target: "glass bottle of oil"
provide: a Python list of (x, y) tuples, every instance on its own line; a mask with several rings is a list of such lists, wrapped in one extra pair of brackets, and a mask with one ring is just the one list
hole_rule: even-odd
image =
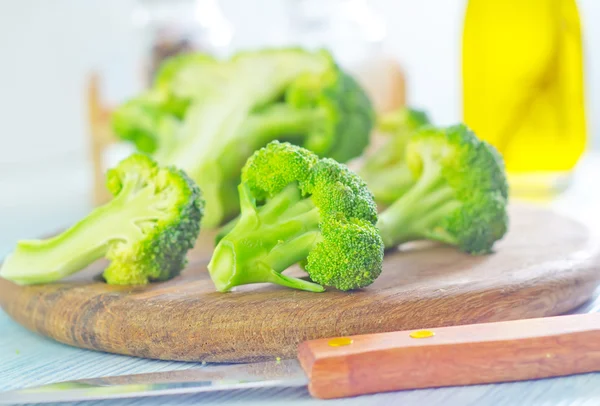
[(582, 38), (579, 14), (575, 0), (469, 0), (465, 16), (462, 49), (463, 99), (464, 120), (480, 137), (495, 145), (504, 157), (513, 196), (540, 198), (548, 198), (563, 190), (568, 185), (571, 173), (586, 147), (587, 138), (586, 131)]

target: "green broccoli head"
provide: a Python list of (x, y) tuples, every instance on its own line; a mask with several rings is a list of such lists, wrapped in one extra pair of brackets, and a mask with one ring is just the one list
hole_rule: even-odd
[(114, 132), (122, 139), (134, 144), (139, 152), (154, 155), (158, 160), (160, 155), (166, 154), (176, 142), (181, 122), (174, 116), (164, 111), (161, 105), (161, 92), (148, 92), (123, 104), (113, 112), (111, 119)]
[(473, 254), (485, 254), (491, 252), (495, 242), (504, 236), (508, 228), (508, 186), (502, 157), (489, 143), (479, 140), (469, 128), (462, 124), (445, 128), (423, 127), (412, 136), (406, 147), (406, 162), (416, 180), (411, 188), (379, 215), (378, 226), (387, 249), (408, 241), (422, 239), (434, 240), (456, 246), (462, 251)]
[(329, 157), (343, 163), (361, 155), (364, 150), (368, 145), (370, 140), (370, 134), (374, 126), (375, 115), (371, 101), (364, 90), (353, 77), (342, 71), (332, 59), (330, 69), (318, 74), (307, 73), (301, 76), (294, 81), (288, 89), (285, 96), (285, 111), (282, 107), (277, 113), (289, 119), (296, 116), (296, 120), (292, 120), (289, 124), (296, 124), (279, 135), (283, 138), (290, 137), (289, 141), (302, 146), (314, 152), (321, 157)]
[(142, 216), (143, 210), (139, 211), (140, 218), (129, 220), (143, 233), (143, 238), (131, 239), (113, 243), (105, 255), (111, 262), (103, 275), (109, 284), (144, 284), (152, 280), (166, 280), (178, 274), (186, 264), (186, 254), (194, 245), (199, 233), (204, 204), (199, 187), (182, 171), (173, 167), (161, 168), (147, 156), (135, 154), (107, 172), (107, 187), (116, 199), (122, 196), (129, 201), (136, 201), (147, 206), (148, 214)]
[(107, 172), (107, 187), (114, 197), (110, 202), (93, 210), (90, 214), (62, 233), (47, 240), (29, 240), (19, 242), (15, 251), (8, 257), (0, 271), (2, 277), (20, 284), (36, 284), (56, 281), (83, 269), (100, 258), (108, 258), (110, 262), (103, 275), (108, 284), (135, 285), (168, 279), (181, 271), (186, 263), (186, 254), (194, 245), (199, 233), (204, 204), (199, 187), (182, 171), (172, 167), (161, 167), (148, 156), (137, 153), (125, 159)]
[(135, 144), (140, 151), (150, 153), (161, 163), (181, 167), (200, 185), (206, 201), (206, 211), (203, 221), (204, 228), (216, 228), (239, 213), (239, 198), (237, 188), (242, 167), (253, 152), (274, 140), (284, 141), (310, 149), (321, 157), (331, 157), (343, 162), (358, 156), (368, 143), (371, 130), (374, 125), (374, 114), (370, 101), (362, 88), (336, 65), (330, 54), (324, 51), (311, 52), (295, 48), (284, 48), (241, 52), (227, 60), (218, 60), (199, 54), (180, 55), (167, 61), (163, 66), (152, 89), (120, 106), (113, 114), (113, 129), (119, 137)]
[(377, 128), (384, 133), (390, 134), (395, 136), (402, 135), (406, 136), (408, 134), (425, 125), (429, 125), (431, 121), (428, 115), (425, 111), (409, 107), (401, 107), (392, 111), (381, 114), (377, 117)]
[[(218, 291), (226, 292), (236, 286), (253, 283), (268, 282), (303, 290), (318, 292), (329, 286), (342, 290), (358, 289), (369, 285), (380, 275), (383, 258), (383, 244), (376, 227), (377, 213), (374, 201), (364, 182), (343, 165), (329, 158), (321, 158), (304, 148), (285, 142), (273, 141), (252, 155), (243, 169), (240, 190), (241, 214), (229, 231), (218, 242), (208, 268), (212, 279)], [(289, 277), (281, 273), (295, 264), (302, 264), (312, 281)]]
[(415, 180), (405, 161), (406, 147), (411, 136), (421, 127), (430, 123), (428, 116), (425, 112), (407, 107), (403, 107), (394, 111), (378, 116), (377, 127), (386, 138), (381, 146), (366, 157), (358, 173), (366, 182), (373, 194), (377, 203), (384, 207), (392, 203), (409, 189)]
[(140, 94), (124, 102), (112, 113), (111, 118), (112, 129), (118, 137), (135, 145), (139, 152), (160, 156), (168, 154), (176, 143), (179, 136), (181, 120), (185, 118), (186, 112), (195, 97), (209, 94), (214, 91), (221, 83), (224, 72), (218, 72), (218, 62), (213, 57), (200, 53), (186, 53), (173, 56), (164, 61), (156, 75), (153, 86)]
[(309, 253), (306, 263), (305, 268), (313, 281), (323, 286), (332, 286), (344, 291), (350, 290), (370, 285), (381, 273), (383, 247), (381, 238), (376, 227), (373, 227), (370, 221), (354, 217), (349, 220), (341, 216), (339, 220), (333, 215), (321, 224), (322, 241)]

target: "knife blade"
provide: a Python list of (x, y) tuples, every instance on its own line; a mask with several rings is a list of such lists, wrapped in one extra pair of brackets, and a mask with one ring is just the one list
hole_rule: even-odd
[(244, 364), (209, 366), (190, 370), (108, 377), (65, 382), (0, 393), (0, 404), (48, 403), (170, 395), (264, 387), (286, 387), (307, 385), (311, 396), (323, 399), (339, 398), (399, 390), (505, 382), (545, 378), (600, 371), (600, 313), (551, 317), (351, 336), (309, 340), (300, 344), (297, 359)]
[(138, 374), (87, 379), (63, 382), (0, 393), (0, 404), (17, 404), (69, 402), (99, 400), (133, 398), (154, 396), (177, 395), (216, 391), (269, 387), (282, 387), (304, 386), (308, 383), (307, 378), (297, 360), (292, 359), (279, 361), (234, 365), (211, 365), (189, 370)]

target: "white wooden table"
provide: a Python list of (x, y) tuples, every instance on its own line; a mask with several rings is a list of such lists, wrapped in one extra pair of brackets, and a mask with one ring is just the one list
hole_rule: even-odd
[[(312, 399), (305, 388), (270, 389), (250, 390), (185, 396), (163, 397), (117, 401), (93, 402), (94, 405), (188, 405), (196, 404), (219, 405), (335, 405), (442, 405), (446, 406), (557, 405), (600, 405), (600, 372), (568, 377), (511, 383), (397, 392), (326, 402)], [(0, 310), (0, 391), (66, 380), (112, 375), (199, 368), (199, 364), (147, 360), (83, 350), (62, 345), (31, 333), (14, 322)], [(578, 218), (600, 232), (600, 185), (597, 180), (600, 173), (600, 155), (591, 155), (582, 162), (571, 190), (552, 204), (556, 210)], [(81, 214), (81, 207), (64, 211), (64, 216), (42, 224), (35, 232), (45, 232), (67, 223)], [(574, 312), (591, 312), (600, 310), (600, 294), (594, 299)], [(22, 232), (4, 228), (0, 233), (4, 233), (0, 241), (6, 241), (11, 231), (15, 236)], [(3, 219), (0, 214), (0, 224), (19, 224), (18, 219)], [(0, 248), (0, 254), (7, 252), (11, 246), (4, 243)], [(26, 207), (21, 218), (25, 219)], [(35, 229), (30, 223), (28, 230)]]

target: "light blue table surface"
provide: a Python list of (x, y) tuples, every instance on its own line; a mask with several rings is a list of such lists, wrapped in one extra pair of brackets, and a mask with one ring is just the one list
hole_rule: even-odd
[[(85, 403), (85, 405), (187, 405), (197, 404), (218, 405), (274, 405), (278, 404), (313, 405), (475, 405), (479, 406), (498, 405), (600, 405), (600, 373), (531, 381), (489, 385), (409, 391), (373, 395), (333, 401), (319, 401), (311, 398), (305, 388), (261, 389), (236, 391), (188, 396), (177, 396)], [(65, 346), (29, 332), (13, 321), (0, 310), (0, 391), (67, 380), (124, 374), (202, 368), (197, 364), (148, 360), (95, 352)], [(557, 210), (586, 221), (595, 229), (600, 230), (600, 191), (597, 185), (597, 177), (600, 172), (600, 157), (594, 156), (585, 160), (570, 191), (551, 205)], [(66, 224), (86, 211), (74, 201), (71, 207), (57, 209), (52, 218), (48, 218), (39, 213), (31, 213), (27, 207), (14, 209), (9, 216), (0, 217), (0, 257), (9, 251), (15, 238), (20, 238), (29, 232), (44, 233)], [(575, 312), (599, 311), (600, 299), (588, 302)]]

